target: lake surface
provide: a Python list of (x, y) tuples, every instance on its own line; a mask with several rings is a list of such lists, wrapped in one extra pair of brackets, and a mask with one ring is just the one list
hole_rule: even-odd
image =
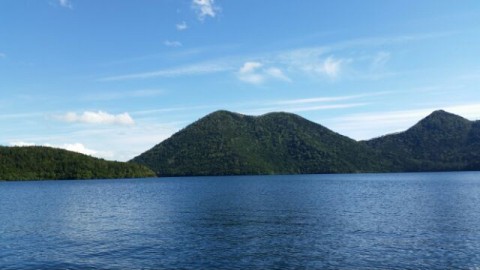
[(0, 182), (0, 269), (159, 269), (163, 268), (200, 269), (284, 269), (289, 268), (330, 269), (443, 269), (447, 268), (480, 269), (480, 173), (467, 172), (459, 173), (320, 175), (218, 177), (74, 181)]

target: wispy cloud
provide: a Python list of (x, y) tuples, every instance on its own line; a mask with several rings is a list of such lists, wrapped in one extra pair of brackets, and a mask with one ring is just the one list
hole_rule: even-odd
[(340, 104), (328, 104), (306, 105), (283, 106), (263, 107), (246, 110), (246, 113), (256, 115), (273, 112), (278, 112), (278, 111), (295, 113), (311, 111), (329, 110), (338, 109), (342, 109), (358, 107), (368, 105), (368, 103), (342, 103)]
[[(132, 112), (132, 115), (140, 116), (154, 114), (186, 111), (190, 112), (194, 110), (205, 110), (210, 111), (218, 109), (227, 108), (245, 113), (257, 114), (274, 111), (285, 111), (296, 112), (344, 108), (364, 106), (369, 101), (364, 98), (386, 95), (392, 93), (388, 91), (381, 92), (365, 93), (354, 95), (335, 96), (313, 97), (298, 99), (272, 100), (259, 100), (247, 102), (223, 104), (216, 104), (193, 106), (195, 105), (186, 106), (170, 107)], [(337, 102), (351, 100), (351, 103), (339, 103)]]
[(287, 77), (281, 69), (276, 67), (270, 67), (272, 68), (268, 68), (264, 71), (266, 75), (270, 76), (269, 77), (284, 81), (290, 82), (292, 80), (288, 77)]
[(7, 120), (11, 119), (28, 118), (36, 118), (40, 117), (44, 115), (43, 113), (14, 113), (10, 114), (1, 114), (0, 116), (0, 120), (7, 119)]
[(196, 110), (207, 110), (211, 111), (216, 109), (221, 108), (224, 106), (210, 105), (200, 105), (196, 106), (186, 106), (168, 107), (146, 110), (139, 111), (135, 111), (130, 114), (140, 116), (155, 114), (164, 113), (177, 112), (186, 111), (190, 112)]
[(291, 81), (291, 79), (286, 76), (280, 68), (274, 67), (264, 68), (263, 64), (259, 62), (245, 62), (241, 68), (237, 72), (237, 77), (242, 81), (253, 84), (260, 84), (264, 82), (269, 79), (273, 79), (285, 81)]
[(224, 62), (217, 63), (201, 63), (178, 67), (158, 70), (156, 71), (140, 73), (128, 74), (118, 76), (106, 77), (99, 79), (99, 81), (116, 81), (138, 79), (144, 79), (158, 77), (172, 77), (188, 75), (196, 75), (216, 73), (220, 72), (224, 72), (232, 69), (231, 64)]
[(4, 53), (1, 53), (0, 51), (0, 59), (3, 59), (7, 57), (8, 56)]
[[(384, 46), (395, 45), (429, 39), (447, 37), (455, 34), (451, 32), (441, 32), (439, 33), (431, 33), (364, 38), (348, 40), (324, 44), (319, 46), (295, 48), (269, 53), (263, 57), (270, 62), (285, 67), (286, 69), (312, 75), (318, 75), (332, 79), (339, 79), (343, 77), (362, 79), (377, 79), (386, 76), (390, 76), (395, 73), (385, 71), (384, 68), (391, 58), (392, 54), (384, 50)], [(368, 55), (358, 55), (358, 53), (352, 53), (360, 49), (366, 51)], [(382, 50), (374, 52), (378, 48)]]
[(178, 41), (174, 41), (166, 40), (165, 42), (164, 40), (164, 45), (168, 47), (181, 47), (183, 44), (182, 43)]
[(99, 101), (104, 100), (117, 100), (121, 99), (144, 98), (149, 98), (158, 96), (162, 95), (166, 92), (161, 89), (140, 89), (142, 90), (124, 91), (100, 91), (92, 95), (87, 95), (83, 97), (86, 100), (95, 100)]
[(371, 66), (372, 66), (373, 69), (376, 69), (384, 67), (386, 63), (390, 60), (391, 56), (391, 53), (383, 51), (380, 51), (373, 57)]
[[(311, 47), (296, 48), (285, 50), (246, 55), (231, 56), (220, 58), (204, 62), (192, 63), (188, 65), (138, 73), (106, 77), (99, 79), (101, 81), (112, 81), (138, 79), (145, 79), (155, 77), (170, 77), (188, 75), (197, 75), (228, 71), (232, 71), (241, 80), (248, 83), (257, 84), (263, 83), (267, 78), (291, 81), (291, 76), (298, 75), (307, 75), (322, 79), (338, 80), (346, 78), (351, 79), (377, 79), (397, 74), (385, 69), (393, 54), (383, 49), (385, 45), (409, 42), (425, 39), (437, 38), (451, 35), (451, 33), (438, 33), (436, 34), (410, 35), (357, 39)], [(125, 63), (134, 61), (147, 60), (166, 56), (164, 55), (151, 55), (116, 62)], [(198, 54), (206, 49), (198, 49), (191, 51), (177, 51), (178, 54), (185, 55)], [(369, 52), (359, 56), (351, 53), (353, 49), (357, 50), (365, 46)], [(182, 43), (167, 40), (164, 45), (168, 46), (179, 47)], [(242, 70), (245, 64), (254, 66), (254, 70)], [(253, 61), (247, 60), (252, 58), (261, 60)], [(251, 63), (260, 63), (260, 67)], [(374, 48), (383, 47), (379, 51)], [(290, 76), (286, 75), (287, 71)]]
[(70, 9), (73, 9), (73, 5), (71, 1), (69, 0), (58, 0), (59, 5), (62, 7)]
[(135, 123), (131, 116), (127, 113), (117, 114), (118, 115), (110, 114), (102, 111), (94, 112), (90, 111), (86, 111), (81, 114), (73, 113), (75, 112), (70, 112), (60, 116), (56, 116), (57, 119), (65, 122), (74, 123), (99, 124), (108, 124), (129, 125), (134, 125)]
[(387, 91), (383, 91), (381, 92), (367, 93), (355, 95), (340, 96), (324, 97), (315, 97), (299, 99), (281, 100), (272, 102), (272, 104), (284, 105), (295, 104), (319, 103), (332, 102), (342, 101), (347, 100), (358, 99), (368, 97), (385, 95), (390, 93), (392, 92)]
[(350, 49), (355, 48), (366, 48), (383, 47), (387, 45), (400, 44), (417, 41), (439, 38), (447, 37), (456, 33), (454, 32), (433, 32), (431, 33), (409, 34), (392, 36), (370, 37), (347, 40), (333, 43), (323, 46), (323, 49), (327, 52), (337, 51)]
[(219, 7), (215, 5), (214, 0), (192, 0), (192, 7), (196, 13), (199, 20), (202, 21), (207, 17), (215, 17), (217, 13), (220, 9)]
[(185, 21), (181, 21), (183, 22), (176, 24), (176, 29), (180, 31), (182, 31), (188, 29), (188, 26), (186, 22)]
[(285, 65), (288, 69), (316, 76), (321, 76), (336, 80), (341, 74), (344, 67), (352, 61), (352, 59), (336, 57), (331, 54), (327, 55), (328, 51), (327, 47), (319, 46), (320, 47), (304, 48), (299, 48), (290, 50), (282, 51), (275, 53), (270, 61), (279, 63)]

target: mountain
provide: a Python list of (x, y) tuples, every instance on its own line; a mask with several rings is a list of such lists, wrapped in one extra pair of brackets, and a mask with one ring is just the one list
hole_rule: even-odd
[(95, 179), (118, 178), (132, 178), (151, 177), (156, 175), (151, 170), (141, 165), (128, 163), (108, 161), (65, 150), (46, 147), (32, 146), (34, 147), (0, 147), (0, 180), (32, 180), (55, 179)]
[(294, 114), (286, 113), (271, 113), (256, 117), (225, 111), (214, 112), (193, 123), (164, 141), (127, 163), (108, 161), (65, 150), (46, 147), (0, 147), (0, 180), (80, 179), (129, 178), (160, 176), (226, 175), (265, 174), (302, 174), (325, 173), (380, 172), (438, 171), (480, 170), (480, 121), (471, 121), (453, 114), (440, 110), (434, 112), (404, 132), (382, 136), (371, 140), (358, 142)]
[(404, 132), (380, 137), (363, 142), (393, 164), (392, 170), (399, 171), (421, 171), (480, 170), (480, 121), (473, 122), (459, 116), (440, 110), (434, 112), (409, 129)]
[(131, 162), (144, 165), (152, 169), (160, 176), (219, 175), (272, 174), (342, 173), (383, 171), (391, 166), (389, 161), (384, 161), (376, 152), (366, 145), (334, 132), (320, 125), (293, 114), (285, 113), (271, 113), (257, 117), (243, 115), (226, 111), (218, 111), (208, 115), (175, 134), (146, 152), (134, 158)]

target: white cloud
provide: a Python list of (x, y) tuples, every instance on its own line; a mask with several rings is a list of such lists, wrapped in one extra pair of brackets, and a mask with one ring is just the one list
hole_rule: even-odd
[(451, 106), (445, 107), (444, 110), (445, 110), (452, 113), (457, 114), (463, 117), (465, 117), (472, 120), (480, 120), (480, 104), (476, 103), (478, 104), (467, 104)]
[(336, 78), (339, 74), (341, 70), (341, 66), (344, 61), (344, 60), (339, 59), (335, 59), (332, 57), (328, 57), (323, 63), (322, 67), (319, 71), (324, 73), (328, 76), (332, 78)]
[(69, 0), (60, 0), (58, 1), (60, 6), (66, 8), (73, 9), (73, 6), (71, 1)]
[(281, 69), (274, 67), (273, 67), (265, 70), (265, 73), (273, 78), (275, 78), (281, 80), (290, 82), (291, 80), (290, 78), (285, 75)]
[(75, 143), (71, 144), (64, 144), (59, 147), (70, 151), (81, 153), (92, 156), (97, 154), (99, 152), (94, 150), (86, 148), (83, 144), (79, 143)]
[(22, 147), (27, 146), (33, 146), (37, 145), (37, 144), (30, 142), (18, 141), (14, 141), (16, 142), (10, 142), (9, 145), (12, 146), (18, 146)]
[(242, 73), (249, 73), (253, 72), (257, 69), (263, 66), (261, 63), (257, 62), (247, 62), (240, 68), (239, 72)]
[(67, 113), (64, 115), (56, 117), (58, 119), (66, 122), (75, 123), (98, 124), (108, 124), (129, 125), (134, 125), (135, 123), (131, 116), (127, 113), (124, 113), (115, 115), (111, 114), (101, 111), (95, 112), (90, 111), (86, 111), (82, 114), (79, 114), (72, 112)]
[(168, 47), (181, 47), (183, 44), (182, 43), (178, 41), (174, 41), (166, 40), (165, 42), (164, 40), (164, 45)]
[(9, 143), (10, 146), (18, 146), (22, 147), (31, 146), (42, 146), (62, 149), (87, 155), (100, 157), (105, 158), (111, 158), (113, 153), (109, 152), (102, 152), (87, 148), (81, 143), (75, 143), (55, 144), (45, 143), (41, 144), (37, 143), (20, 141), (17, 141)]
[(257, 62), (246, 62), (239, 70), (237, 74), (239, 79), (245, 82), (253, 84), (258, 84), (263, 83), (265, 79), (263, 75), (256, 73), (257, 70), (263, 66), (261, 63)]
[(173, 68), (160, 70), (149, 72), (129, 74), (117, 76), (107, 77), (99, 79), (99, 81), (118, 81), (122, 80), (143, 79), (158, 77), (173, 77), (187, 75), (197, 75), (214, 73), (223, 72), (232, 69), (228, 63), (198, 63), (200, 64), (195, 64)]
[(181, 21), (183, 22), (176, 24), (176, 29), (180, 31), (182, 31), (188, 29), (188, 26), (186, 22), (185, 21)]
[(207, 17), (215, 17), (217, 12), (221, 9), (220, 8), (214, 4), (214, 0), (192, 0), (192, 7), (195, 11), (197, 14), (198, 19), (202, 21)]
[(350, 61), (346, 59), (337, 59), (331, 56), (330, 56), (322, 60), (308, 59), (303, 63), (296, 63), (299, 64), (297, 67), (306, 72), (311, 74), (318, 75), (327, 76), (328, 78), (335, 79), (339, 77), (342, 70), (344, 64)]
[(262, 63), (258, 62), (245, 62), (241, 68), (237, 72), (237, 77), (242, 81), (253, 84), (260, 84), (264, 82), (268, 79), (273, 79), (285, 81), (291, 81), (283, 72), (282, 70), (276, 67), (264, 68)]

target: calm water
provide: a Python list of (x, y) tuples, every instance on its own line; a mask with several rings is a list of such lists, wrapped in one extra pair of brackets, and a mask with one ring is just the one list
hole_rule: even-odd
[(293, 176), (215, 177), (78, 181), (0, 182), (0, 269), (36, 269), (40, 268), (73, 269), (149, 269), (170, 268), (209, 269), (213, 268), (264, 269), (307, 268), (378, 269), (447, 268), (480, 269), (480, 173), (424, 173), (416, 174), (307, 175)]

